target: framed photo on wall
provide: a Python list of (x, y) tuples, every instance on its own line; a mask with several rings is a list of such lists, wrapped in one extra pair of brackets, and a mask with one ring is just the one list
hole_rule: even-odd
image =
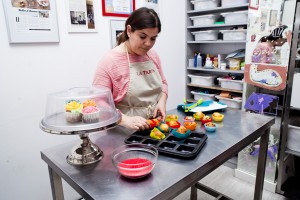
[(10, 0), (6, 1), (3, 1), (3, 4), (9, 40), (10, 43), (32, 43), (55, 42), (59, 42), (59, 33), (58, 28), (56, 8), (56, 4), (55, 0), (29, 0), (25, 1), (21, 0)]
[(127, 17), (129, 16), (131, 12), (135, 10), (135, 0), (102, 0), (102, 12), (103, 16), (108, 16), (123, 17)]
[(97, 32), (95, 25), (94, 6), (94, 0), (65, 0), (66, 2), (67, 13), (68, 31), (71, 32)]
[(251, 9), (258, 10), (259, 6), (259, 0), (249, 0), (249, 8)]
[(115, 47), (117, 43), (117, 39), (118, 35), (124, 31), (125, 29), (125, 20), (110, 20), (111, 34), (111, 48), (114, 48)]

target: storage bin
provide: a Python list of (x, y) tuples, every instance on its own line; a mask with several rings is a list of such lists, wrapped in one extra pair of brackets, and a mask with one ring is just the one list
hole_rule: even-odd
[(220, 30), (220, 31), (223, 35), (223, 40), (246, 40), (246, 38), (247, 30), (245, 29), (238, 29), (236, 30)]
[(191, 79), (191, 84), (193, 84), (203, 86), (213, 86), (214, 84), (214, 82), (215, 76), (205, 75), (188, 75)]
[(204, 101), (215, 100), (215, 98), (213, 98), (217, 95), (215, 94), (208, 94), (202, 93), (195, 91), (191, 91), (191, 92), (194, 96), (194, 100), (199, 100), (201, 97), (203, 100)]
[(221, 15), (217, 15), (211, 14), (213, 15), (207, 15), (197, 16), (191, 17), (189, 18), (193, 21), (193, 25), (196, 26), (202, 26), (213, 25), (220, 16)]
[(195, 37), (196, 42), (198, 40), (218, 40), (218, 35), (219, 31), (217, 30), (209, 30), (207, 31), (203, 31), (191, 32), (191, 35), (192, 33)]
[(290, 124), (288, 126), (287, 143), (287, 147), (291, 150), (295, 151), (300, 152), (300, 119), (299, 117), (295, 117), (295, 118), (290, 119)]
[(247, 24), (248, 20), (248, 11), (236, 11), (238, 12), (232, 12), (224, 13), (220, 14), (224, 17), (225, 24)]
[(194, 10), (200, 10), (214, 8), (219, 6), (220, 4), (220, 0), (195, 0), (190, 2), (193, 4), (194, 4)]
[(224, 7), (230, 7), (237, 6), (239, 5), (248, 3), (248, 0), (222, 0), (221, 2), (221, 6)]
[(235, 90), (243, 90), (243, 81), (241, 80), (232, 80), (221, 78), (216, 79), (219, 80), (220, 83), (222, 88), (225, 88)]
[(215, 96), (218, 100), (219, 98), (219, 102), (226, 104), (228, 107), (233, 108), (241, 108), (242, 100), (238, 99), (232, 99), (220, 97), (218, 94), (217, 96)]

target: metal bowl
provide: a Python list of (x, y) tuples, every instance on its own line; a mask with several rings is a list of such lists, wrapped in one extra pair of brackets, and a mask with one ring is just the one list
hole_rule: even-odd
[(133, 179), (141, 178), (149, 174), (154, 168), (157, 160), (158, 154), (158, 152), (156, 148), (149, 146), (141, 144), (129, 144), (118, 147), (114, 150), (112, 154), (112, 161), (114, 166), (115, 166), (119, 173), (125, 177)]

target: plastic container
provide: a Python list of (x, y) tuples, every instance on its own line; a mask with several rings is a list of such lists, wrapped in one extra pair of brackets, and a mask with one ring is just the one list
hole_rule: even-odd
[(194, 4), (194, 10), (198, 10), (207, 9), (218, 7), (220, 4), (220, 0), (195, 0), (190, 2), (193, 4)]
[(208, 94), (202, 93), (195, 91), (191, 91), (191, 92), (194, 96), (194, 100), (197, 100), (201, 98), (204, 100), (202, 101), (214, 100), (215, 98), (213, 97), (217, 94)]
[(218, 40), (218, 35), (219, 31), (217, 30), (210, 30), (206, 31), (202, 31), (192, 32), (190, 33), (193, 34), (195, 38), (196, 41), (201, 40)]
[(237, 6), (239, 5), (248, 3), (248, 0), (222, 0), (221, 2), (221, 6), (224, 7), (228, 7)]
[(214, 84), (214, 82), (215, 76), (207, 75), (189, 75), (191, 74), (187, 75), (191, 78), (191, 84), (193, 84), (203, 86), (213, 86)]
[(191, 17), (189, 18), (193, 21), (193, 25), (196, 26), (202, 26), (213, 25), (220, 16), (221, 15), (217, 15), (211, 14), (213, 15), (207, 15), (197, 16)]
[(238, 29), (236, 30), (220, 30), (220, 31), (223, 35), (223, 40), (246, 40), (246, 38), (247, 30), (245, 29)]
[(229, 63), (229, 69), (232, 70), (240, 70), (241, 69), (240, 64), (241, 63), (240, 59), (230, 58), (228, 59)]
[(232, 99), (220, 97), (218, 94), (217, 96), (215, 96), (218, 100), (219, 98), (219, 102), (226, 104), (228, 107), (233, 108), (241, 108), (242, 100), (240, 99)]
[(232, 12), (224, 13), (220, 14), (224, 17), (225, 24), (247, 24), (248, 20), (248, 11), (235, 11), (237, 12)]
[(287, 143), (287, 148), (294, 151), (300, 152), (300, 129), (299, 124), (300, 126), (300, 121), (298, 117), (290, 120), (290, 124), (288, 126)]
[(217, 79), (220, 83), (222, 88), (225, 88), (235, 90), (243, 90), (243, 81), (241, 80), (232, 80), (221, 78), (217, 78)]

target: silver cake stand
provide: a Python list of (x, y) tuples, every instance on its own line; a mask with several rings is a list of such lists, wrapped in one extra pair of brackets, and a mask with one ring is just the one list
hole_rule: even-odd
[(69, 154), (66, 159), (69, 164), (74, 165), (86, 165), (94, 163), (100, 161), (103, 157), (103, 153), (99, 147), (96, 144), (92, 143), (88, 136), (89, 133), (101, 131), (109, 129), (114, 127), (120, 122), (121, 118), (121, 114), (118, 112), (110, 110), (101, 110), (99, 122), (95, 123), (82, 123), (84, 122), (71, 123), (67, 122), (65, 118), (65, 113), (57, 113), (53, 115), (43, 118), (40, 123), (40, 128), (44, 131), (48, 133), (60, 135), (80, 135), (81, 143), (73, 148)]

